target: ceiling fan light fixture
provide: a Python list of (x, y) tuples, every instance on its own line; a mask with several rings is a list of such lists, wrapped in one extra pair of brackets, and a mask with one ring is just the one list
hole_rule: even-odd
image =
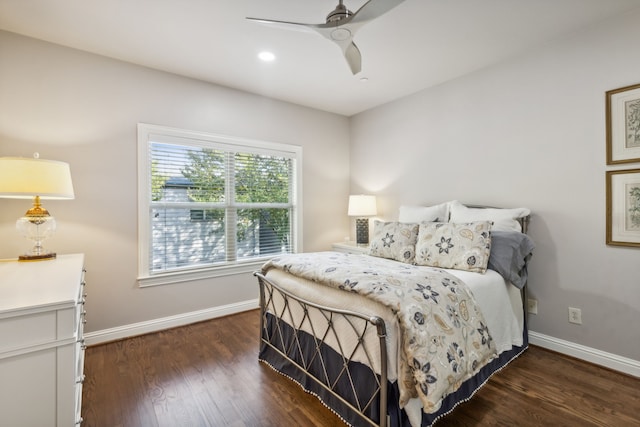
[(337, 28), (331, 32), (331, 39), (335, 41), (342, 41), (350, 39), (352, 35), (351, 31), (345, 28)]

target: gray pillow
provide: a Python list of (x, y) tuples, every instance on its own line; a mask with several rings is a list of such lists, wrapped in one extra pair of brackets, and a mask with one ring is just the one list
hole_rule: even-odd
[(533, 250), (535, 246), (532, 240), (525, 234), (513, 231), (491, 231), (491, 251), (488, 263), (488, 268), (497, 272), (520, 289), (522, 289), (526, 283), (527, 279), (527, 264), (532, 255)]

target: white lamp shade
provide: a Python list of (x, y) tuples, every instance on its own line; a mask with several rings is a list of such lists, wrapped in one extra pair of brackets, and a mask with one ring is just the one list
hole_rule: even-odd
[(9, 157), (0, 157), (0, 197), (7, 198), (29, 199), (39, 195), (43, 199), (74, 199), (74, 192), (68, 163), (50, 160)]
[(348, 216), (355, 216), (359, 217), (376, 215), (377, 213), (376, 199), (375, 196), (369, 195), (350, 195), (349, 198), (348, 212)]

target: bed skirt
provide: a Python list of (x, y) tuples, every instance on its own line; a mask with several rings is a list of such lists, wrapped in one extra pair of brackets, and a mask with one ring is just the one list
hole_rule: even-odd
[[(380, 376), (376, 374), (365, 364), (354, 361), (345, 361), (343, 357), (329, 346), (317, 340), (310, 334), (301, 330), (295, 331), (288, 323), (276, 321), (272, 313), (266, 312), (261, 337), (259, 360), (300, 385), (302, 389), (316, 397), (348, 425), (356, 427), (367, 427), (380, 424), (379, 395), (379, 386)], [(473, 377), (464, 382), (457, 391), (445, 397), (441, 407), (437, 412), (430, 414), (422, 413), (421, 427), (431, 426), (435, 421), (449, 413), (459, 404), (468, 400), (496, 373), (521, 354), (528, 346), (528, 335), (526, 325), (523, 334), (523, 345), (501, 353), (498, 357), (485, 366)], [(387, 381), (387, 425), (394, 427), (412, 427), (405, 411), (399, 407), (399, 389), (396, 381)], [(318, 384), (313, 376), (327, 376), (334, 385), (334, 390), (349, 403), (345, 403), (324, 387)], [(366, 418), (351, 407), (364, 407), (363, 412)], [(306, 366), (311, 376), (301, 366)], [(291, 351), (300, 348), (305, 351)], [(349, 368), (344, 369), (345, 362)]]

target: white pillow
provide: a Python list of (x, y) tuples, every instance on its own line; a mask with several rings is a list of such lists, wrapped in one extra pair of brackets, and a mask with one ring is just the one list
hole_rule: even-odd
[(479, 221), (492, 221), (493, 225), (491, 229), (495, 231), (515, 231), (522, 232), (521, 224), (516, 219), (525, 217), (530, 214), (530, 210), (526, 208), (503, 209), (493, 208), (468, 208), (458, 201), (452, 201), (449, 206), (450, 212), (450, 217), (449, 222), (456, 223), (465, 223)]
[(399, 222), (404, 223), (440, 222), (447, 222), (449, 217), (449, 202), (429, 207), (425, 206), (414, 206), (402, 205), (399, 209)]

